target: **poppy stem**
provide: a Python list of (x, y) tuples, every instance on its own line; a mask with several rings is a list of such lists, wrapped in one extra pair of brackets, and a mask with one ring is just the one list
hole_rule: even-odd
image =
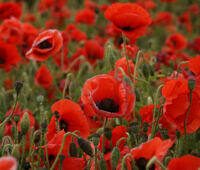
[(192, 101), (192, 90), (190, 90), (190, 102), (187, 112), (185, 120), (184, 128), (185, 132), (185, 137), (187, 133), (187, 121), (191, 107)]
[(47, 144), (46, 136), (43, 132), (42, 135), (44, 139), (45, 150), (46, 156), (45, 154), (46, 158), (46, 163), (47, 169), (50, 169), (50, 166), (48, 158)]
[(153, 139), (155, 137), (156, 129), (158, 121), (155, 120), (157, 119), (155, 118), (160, 119), (156, 117), (159, 116), (156, 111), (157, 111), (157, 107), (158, 103), (159, 95), (161, 88), (165, 85), (160, 85), (157, 90), (156, 93), (154, 101), (153, 117), (153, 121), (151, 122), (156, 122), (152, 124), (152, 131), (151, 129), (150, 139)]
[(156, 156), (153, 156), (148, 162), (146, 166), (146, 170), (149, 170), (152, 164), (156, 163), (160, 166), (162, 170), (167, 170), (167, 169), (161, 162), (157, 160)]
[(117, 142), (116, 146), (119, 147), (120, 142), (123, 140), (125, 140), (126, 142), (127, 138), (123, 137), (121, 138), (117, 141)]
[(72, 77), (72, 73), (68, 73), (70, 74), (67, 74), (64, 87), (62, 95), (63, 100), (65, 98), (65, 94), (67, 87), (68, 84)]
[(64, 71), (64, 51), (62, 46), (61, 51), (61, 70)]
[(102, 149), (102, 153), (104, 157), (104, 153), (105, 141), (105, 129), (107, 122), (108, 118), (106, 117), (104, 121), (103, 128), (103, 136)]
[(130, 153), (129, 153), (125, 155), (122, 160), (121, 165), (121, 170), (125, 170), (126, 168), (125, 169), (126, 161), (125, 163), (126, 159), (126, 158), (130, 157), (132, 162), (132, 168), (134, 164), (135, 166), (135, 162), (133, 158)]
[(123, 33), (122, 35), (123, 41), (123, 52), (125, 56), (127, 62), (128, 72), (130, 77), (132, 78), (133, 76), (131, 74), (130, 68), (128, 60), (128, 58), (126, 50), (126, 37)]
[(97, 152), (97, 147), (95, 145), (95, 170), (100, 169), (96, 167), (98, 167), (98, 165)]

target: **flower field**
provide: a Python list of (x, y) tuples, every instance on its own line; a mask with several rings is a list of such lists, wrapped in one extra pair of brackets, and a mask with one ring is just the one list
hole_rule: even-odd
[(119, 170), (200, 170), (200, 0), (15, 0), (2, 0), (0, 4), (0, 170)]

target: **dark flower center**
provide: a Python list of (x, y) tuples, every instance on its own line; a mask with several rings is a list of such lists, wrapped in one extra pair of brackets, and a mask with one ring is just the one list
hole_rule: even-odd
[(48, 159), (50, 164), (51, 165), (52, 165), (55, 159), (55, 156), (53, 155), (49, 155)]
[(66, 133), (68, 130), (68, 125), (65, 121), (61, 119), (59, 122), (60, 129), (62, 130), (63, 129)]
[(37, 46), (41, 49), (47, 49), (52, 47), (52, 44), (50, 43), (46, 40), (42, 42)]
[(115, 104), (114, 100), (110, 98), (106, 98), (100, 101), (101, 102), (97, 101), (96, 103), (96, 106), (101, 110), (107, 111), (110, 112), (118, 112), (119, 110), (119, 105)]
[[(140, 158), (135, 160), (136, 162), (135, 163), (139, 170), (146, 170), (146, 166), (148, 162), (148, 160), (142, 157)], [(152, 164), (149, 169), (150, 170), (155, 170), (155, 164)]]
[(0, 64), (4, 64), (5, 63), (5, 59), (1, 58), (0, 59)]
[(2, 49), (0, 49), (0, 64), (4, 64), (6, 61), (6, 49), (5, 51), (2, 47)]

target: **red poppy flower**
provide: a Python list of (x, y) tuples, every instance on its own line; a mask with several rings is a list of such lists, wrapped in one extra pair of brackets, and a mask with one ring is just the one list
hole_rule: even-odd
[(86, 114), (91, 114), (89, 115), (94, 116), (97, 114), (107, 117), (122, 117), (127, 115), (131, 113), (134, 107), (135, 103), (135, 95), (132, 90), (130, 86), (126, 83), (125, 82), (116, 80), (115, 78), (109, 75), (103, 74), (102, 75), (98, 75), (92, 78), (88, 79), (84, 85), (83, 90), (81, 96), (81, 100), (83, 104), (84, 110)]
[(187, 44), (187, 42), (185, 38), (182, 34), (176, 33), (174, 34), (173, 34), (167, 38), (166, 43), (167, 47), (168, 46), (173, 50), (178, 51), (176, 50), (181, 50), (185, 48), (186, 48)]
[(87, 24), (91, 26), (95, 24), (95, 14), (94, 10), (88, 9), (83, 9), (85, 10), (78, 11), (76, 14), (75, 19), (76, 23), (82, 23)]
[(185, 27), (186, 27), (187, 31), (192, 32), (193, 27), (192, 24), (191, 20), (190, 19), (190, 13), (186, 12), (185, 13), (184, 12), (182, 16), (178, 18), (179, 22)]
[(128, 38), (134, 41), (135, 40), (145, 34), (148, 25), (151, 24), (151, 18), (149, 14), (145, 9), (140, 6), (136, 4), (130, 3), (114, 3), (106, 10), (105, 14), (105, 18), (112, 22), (113, 23), (115, 28), (118, 30), (122, 31)]
[(190, 59), (189, 63), (188, 64), (189, 67), (192, 72), (197, 76), (199, 76), (200, 74), (200, 56), (196, 56), (196, 57)]
[(170, 170), (181, 170), (179, 169), (184, 170), (198, 170), (200, 167), (200, 158), (190, 155), (186, 155), (184, 156), (183, 156), (179, 158), (175, 158), (171, 160), (170, 161), (167, 167)]
[(52, 56), (56, 54), (61, 48), (63, 44), (63, 40), (62, 36), (60, 32), (56, 30), (46, 30), (39, 34), (39, 36), (35, 39), (33, 44), (32, 45), (31, 49), (26, 53), (26, 56), (31, 59), (33, 59), (37, 61), (44, 61), (50, 56)]
[(11, 66), (15, 66), (16, 67), (19, 62), (20, 64), (21, 58), (17, 49), (14, 45), (7, 43), (3, 42), (5, 41), (0, 40), (0, 68), (4, 68), (5, 71), (9, 71), (11, 70)]
[[(138, 147), (133, 149), (131, 152), (132, 157), (135, 159), (135, 165), (140, 169), (145, 169), (146, 165), (150, 159), (154, 156), (155, 156), (161, 163), (164, 156), (165, 156), (169, 148), (172, 146), (173, 142), (170, 140), (164, 140), (164, 141), (157, 137), (156, 137), (150, 141), (146, 142), (147, 143), (143, 143)], [(153, 163), (152, 168), (154, 167), (154, 169), (157, 165), (154, 164)], [(151, 167), (150, 168), (151, 170)]]
[(7, 170), (17, 170), (17, 164), (18, 164), (15, 158), (10, 156), (3, 156), (5, 157), (1, 157), (0, 160), (0, 169)]
[(47, 69), (45, 65), (43, 64), (37, 71), (35, 75), (35, 84), (38, 85), (42, 86), (44, 88), (49, 88), (51, 86), (52, 82), (52, 77), (51, 72)]
[(104, 47), (99, 44), (97, 40), (86, 40), (84, 44), (85, 50), (87, 54), (86, 57), (91, 64), (94, 65), (97, 60), (99, 60), (103, 59), (104, 55)]
[(16, 18), (12, 17), (12, 18), (4, 20), (1, 26), (0, 27), (0, 38), (7, 41), (8, 43), (17, 44), (21, 44), (22, 42), (23, 27), (22, 23), (18, 20)]
[(19, 19), (21, 16), (22, 10), (21, 3), (12, 2), (9, 2), (5, 3), (0, 3), (0, 20), (9, 19), (7, 18), (14, 17)]
[(190, 45), (189, 43), (189, 48), (193, 49), (196, 53), (200, 53), (200, 37), (197, 37)]
[[(72, 101), (66, 99), (62, 99), (53, 104), (51, 108), (53, 113), (55, 113), (55, 111), (57, 111), (59, 115), (59, 125), (61, 130), (64, 129), (65, 133), (68, 132), (72, 132), (76, 130), (78, 130), (79, 131), (81, 136), (85, 138), (87, 138), (89, 134), (89, 128), (86, 117), (85, 116), (79, 105), (75, 103)], [(55, 116), (53, 116), (48, 127), (47, 138), (47, 140), (51, 139), (53, 136), (57, 131), (56, 127)]]
[(11, 90), (12, 88), (12, 84), (13, 84), (10, 78), (6, 78), (4, 81), (4, 86), (5, 90)]
[[(174, 124), (181, 133), (185, 133), (184, 125), (185, 127), (185, 122), (186, 114), (187, 114), (190, 103), (190, 92), (188, 88), (188, 81), (184, 79), (175, 79), (177, 80), (172, 80), (168, 81), (162, 89), (162, 93), (166, 100), (164, 104), (163, 111), (163, 113), (166, 118), (170, 123)], [(197, 90), (199, 89), (194, 89), (192, 93), (192, 101), (190, 110), (188, 116), (186, 129), (187, 133), (194, 133), (200, 126), (200, 110), (198, 109), (200, 106), (200, 96), (198, 91)]]
[(172, 24), (172, 14), (169, 12), (167, 12), (159, 11), (157, 14), (156, 18), (154, 22), (154, 24), (162, 24), (167, 25)]

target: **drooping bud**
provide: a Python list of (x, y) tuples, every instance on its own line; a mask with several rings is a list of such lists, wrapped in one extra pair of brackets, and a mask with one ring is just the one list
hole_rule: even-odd
[(80, 148), (87, 154), (92, 157), (93, 157), (93, 150), (91, 146), (89, 141), (81, 137), (79, 137), (77, 141)]
[(111, 163), (112, 169), (115, 169), (117, 167), (120, 157), (120, 151), (118, 147), (114, 147), (111, 154)]
[(20, 152), (20, 145), (18, 144), (14, 144), (11, 155), (17, 159), (18, 160), (19, 160), (21, 155)]
[(17, 96), (18, 96), (23, 86), (23, 83), (18, 81), (16, 81), (14, 87), (15, 85), (15, 90), (17, 94)]
[(73, 142), (71, 142), (69, 148), (69, 153), (71, 157), (77, 157), (78, 152), (77, 149), (76, 144)]
[(107, 170), (107, 165), (105, 160), (104, 159), (103, 157), (100, 161), (99, 166), (100, 164), (100, 170)]
[(25, 135), (26, 135), (29, 129), (29, 123), (30, 125), (28, 112), (25, 112), (22, 119), (20, 126), (22, 134)]
[(97, 147), (99, 143), (100, 139), (100, 135), (97, 133), (95, 133), (92, 138), (92, 142), (95, 144), (93, 145)]

